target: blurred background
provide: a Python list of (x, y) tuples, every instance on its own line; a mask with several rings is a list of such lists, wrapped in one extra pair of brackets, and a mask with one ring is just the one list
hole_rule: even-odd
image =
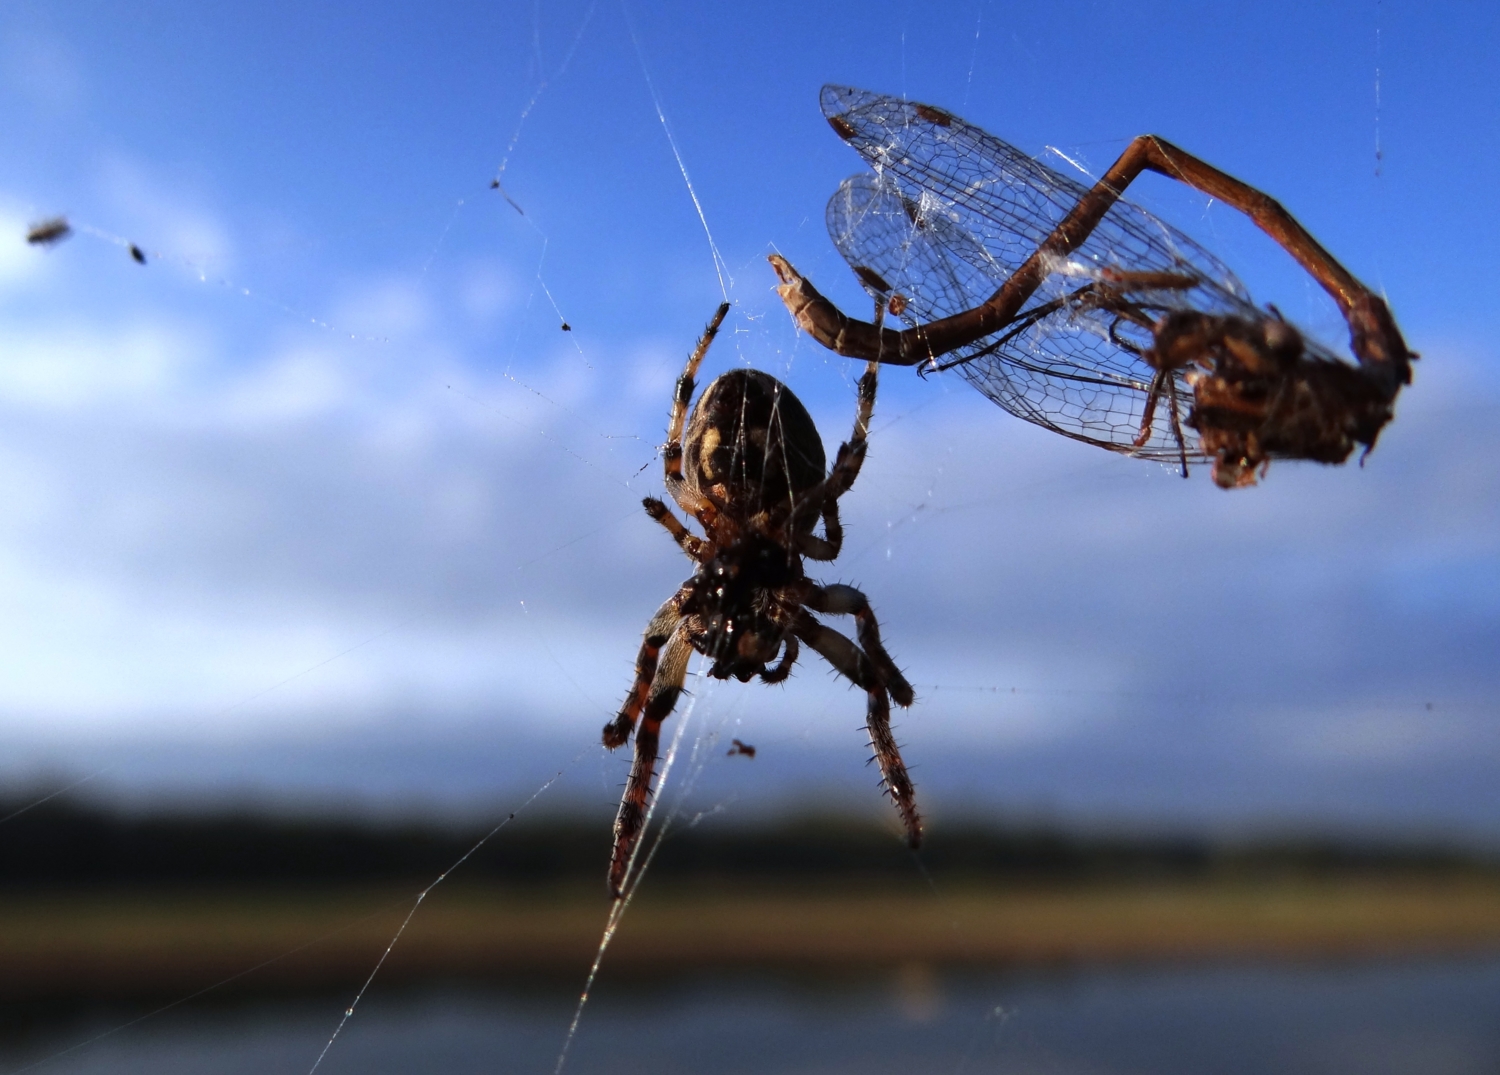
[[(326, 1057), (323, 1070), (546, 1069), (555, 1062), (603, 925), (608, 831), (628, 760), (597, 745), (628, 684), (642, 626), (689, 566), (638, 504), (662, 489), (659, 455), (674, 377), (717, 302), (735, 303), (704, 374), (750, 364), (788, 381), (833, 447), (853, 421), (855, 367), (795, 333), (764, 257), (778, 251), (849, 310), (866, 301), (823, 230), (823, 202), (861, 163), (820, 118), (817, 88), (838, 81), (941, 105), (1072, 174), (1102, 172), (1136, 133), (1156, 132), (1275, 197), (1392, 306), (1421, 362), (1365, 465), (1275, 465), (1261, 487), (1236, 493), (1063, 439), (1007, 416), (955, 378), (886, 371), (862, 478), (844, 502), (845, 555), (814, 575), (863, 587), (919, 697), (897, 728), (931, 827), (931, 849), (909, 856), (867, 764), (861, 697), (811, 659), (778, 689), (693, 678), (658, 816), (668, 831), (585, 1010), (568, 1070), (1047, 1070), (1487, 1070), (1498, 1062), (1500, 679), (1500, 371), (1492, 278), (1477, 260), (1500, 239), (1488, 189), (1500, 152), (1499, 15), (1479, 4), (845, 4), (253, 5), (19, 3), (0, 19), (0, 892), (1, 1070), (308, 1070), (418, 895), (495, 825), (508, 822), (428, 898)], [(1344, 350), (1338, 313), (1277, 247), (1223, 207), (1149, 176), (1130, 195), (1204, 242), (1292, 320)], [(25, 243), (28, 226), (62, 215), (74, 235), (50, 248)]]

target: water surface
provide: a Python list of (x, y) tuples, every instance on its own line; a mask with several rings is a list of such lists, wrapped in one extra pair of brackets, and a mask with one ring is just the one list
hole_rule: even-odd
[[(1087, 970), (981, 975), (939, 974), (918, 965), (838, 982), (720, 976), (645, 985), (603, 979), (585, 1014), (565, 1069), (571, 1073), (760, 1075), (1046, 1073), (1057, 1075), (1220, 1073), (1475, 1075), (1500, 1071), (1500, 958), (1382, 963)], [(277, 1075), (310, 1071), (349, 1003), (347, 997), (179, 1007), (89, 1045), (56, 1055), (131, 1017), (118, 1012), (75, 1017), (0, 1045), (0, 1072), (43, 1062), (31, 1070), (116, 1075)], [(576, 999), (563, 990), (517, 984), (511, 989), (446, 988), (367, 996), (317, 1070), (325, 1075), (418, 1073), (551, 1073)]]

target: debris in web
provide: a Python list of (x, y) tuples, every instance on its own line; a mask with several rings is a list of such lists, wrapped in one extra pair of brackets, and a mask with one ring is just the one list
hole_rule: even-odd
[(64, 241), (71, 235), (73, 230), (66, 217), (58, 216), (34, 223), (29, 227), (26, 238), (28, 244), (46, 247), (53, 247)]

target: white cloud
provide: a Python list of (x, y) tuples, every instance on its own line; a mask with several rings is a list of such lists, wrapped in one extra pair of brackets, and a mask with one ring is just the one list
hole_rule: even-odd
[[(61, 319), (67, 330), (10, 328), (13, 361), (0, 367), (0, 707), (11, 727), (45, 735), (218, 736), (245, 742), (334, 727), (352, 738), (397, 719), (419, 755), (424, 728), (462, 718), (588, 743), (623, 694), (644, 622), (691, 568), (638, 503), (662, 481), (655, 450), (683, 349), (620, 345), (621, 360), (587, 366), (564, 338), (513, 378), (467, 355), (415, 286), (397, 279), (355, 290), (343, 313), (409, 303), (393, 320), (415, 338), (387, 345), (349, 344), (311, 328), (292, 340), (282, 322), (229, 358), (222, 339), (142, 309), (116, 321)], [(809, 574), (859, 584), (872, 597), (890, 649), (918, 687), (919, 706), (898, 718), (912, 757), (1039, 758), (1082, 751), (1099, 764), (1188, 766), (1192, 755), (1255, 771), (1454, 755), (1482, 729), (1371, 721), (1348, 698), (1478, 696), (1494, 688), (1492, 663), (1461, 655), (1496, 631), (1482, 601), (1420, 581), (1429, 605), (1404, 605), (1393, 563), (1442, 574), (1448, 553), (1497, 558), (1491, 475), (1451, 462), (1451, 433), (1440, 415), (1406, 414), (1366, 470), (1278, 466), (1262, 488), (1231, 494), (1071, 443), (1009, 418), (970, 390), (894, 375), (884, 380), (870, 459), (844, 506), (846, 556)], [(860, 749), (864, 699), (811, 654), (783, 689), (694, 681), (700, 720), (742, 720), (754, 738)], [(790, 374), (832, 448), (848, 433), (853, 393), (842, 365), (798, 358)], [(1472, 423), (1469, 457), (1493, 458), (1495, 433)]]
[(411, 279), (391, 278), (378, 281), (362, 281), (347, 290), (347, 294), (335, 303), (330, 320), (344, 331), (354, 331), (361, 335), (376, 337), (414, 337), (432, 326), (433, 306), (419, 282)]
[(114, 409), (143, 405), (152, 409), (164, 399), (178, 396), (204, 358), (206, 342), (200, 334), (162, 320), (134, 320), (109, 329), (67, 323), (7, 329), (6, 359), (0, 366), (0, 398), (14, 405), (47, 410), (73, 410), (104, 405)]

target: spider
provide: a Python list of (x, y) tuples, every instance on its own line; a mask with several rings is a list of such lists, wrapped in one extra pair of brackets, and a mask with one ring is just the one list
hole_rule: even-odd
[[(983, 393), (1018, 416), (1109, 450), (1179, 461), (1186, 477), (1189, 456), (1212, 459), (1215, 483), (1226, 488), (1252, 484), (1273, 457), (1342, 463), (1359, 443), (1370, 451), (1410, 373), (1413, 360), (1386, 304), (1341, 266), (1277, 201), (1155, 136), (1138, 136), (1092, 188), (1084, 187), (944, 110), (848, 87), (824, 86), (821, 105), (829, 123), (875, 170), (846, 180), (828, 206), (829, 231), (863, 284), (910, 326), (902, 332), (845, 316), (778, 254), (769, 258), (782, 282), (778, 290), (799, 326), (838, 354), (936, 370), (955, 367)], [(1120, 197), (1142, 171), (1156, 171), (1224, 202), (1249, 216), (1333, 298), (1348, 325), (1356, 368), (1305, 338), (1274, 310), (1258, 309), (1224, 265), (1193, 241)], [(1179, 395), (1192, 398), (1191, 413), (1179, 415)], [(1182, 426), (1198, 431), (1197, 445), (1185, 441)], [(1165, 432), (1155, 430), (1158, 411), (1166, 412)]]
[[(901, 815), (910, 847), (919, 845), (922, 829), (912, 785), (890, 728), (890, 700), (905, 708), (914, 702), (913, 690), (882, 645), (878, 624), (865, 595), (848, 584), (820, 585), (805, 577), (802, 560), (834, 561), (844, 539), (837, 504), (857, 478), (867, 451), (867, 434), (876, 396), (878, 363), (871, 360), (859, 382), (854, 430), (827, 471), (822, 440), (807, 410), (785, 385), (760, 370), (736, 369), (711, 381), (687, 417), (698, 369), (730, 306), (721, 304), (697, 344), (676, 384), (663, 458), (666, 490), (679, 507), (702, 525), (705, 537), (694, 536), (661, 499), (647, 498), (642, 503), (698, 568), (649, 620), (636, 662), (634, 682), (617, 717), (603, 728), (603, 744), (613, 750), (635, 737), (634, 758), (615, 824), (608, 888), (615, 899), (621, 896), (643, 825), (657, 756), (660, 728), (680, 696), (690, 654), (695, 650), (711, 660), (708, 676), (777, 684), (787, 679), (804, 643), (867, 694), (866, 724), (885, 788)], [(813, 613), (853, 615), (859, 644), (815, 619)], [(813, 531), (821, 518), (822, 536)]]

